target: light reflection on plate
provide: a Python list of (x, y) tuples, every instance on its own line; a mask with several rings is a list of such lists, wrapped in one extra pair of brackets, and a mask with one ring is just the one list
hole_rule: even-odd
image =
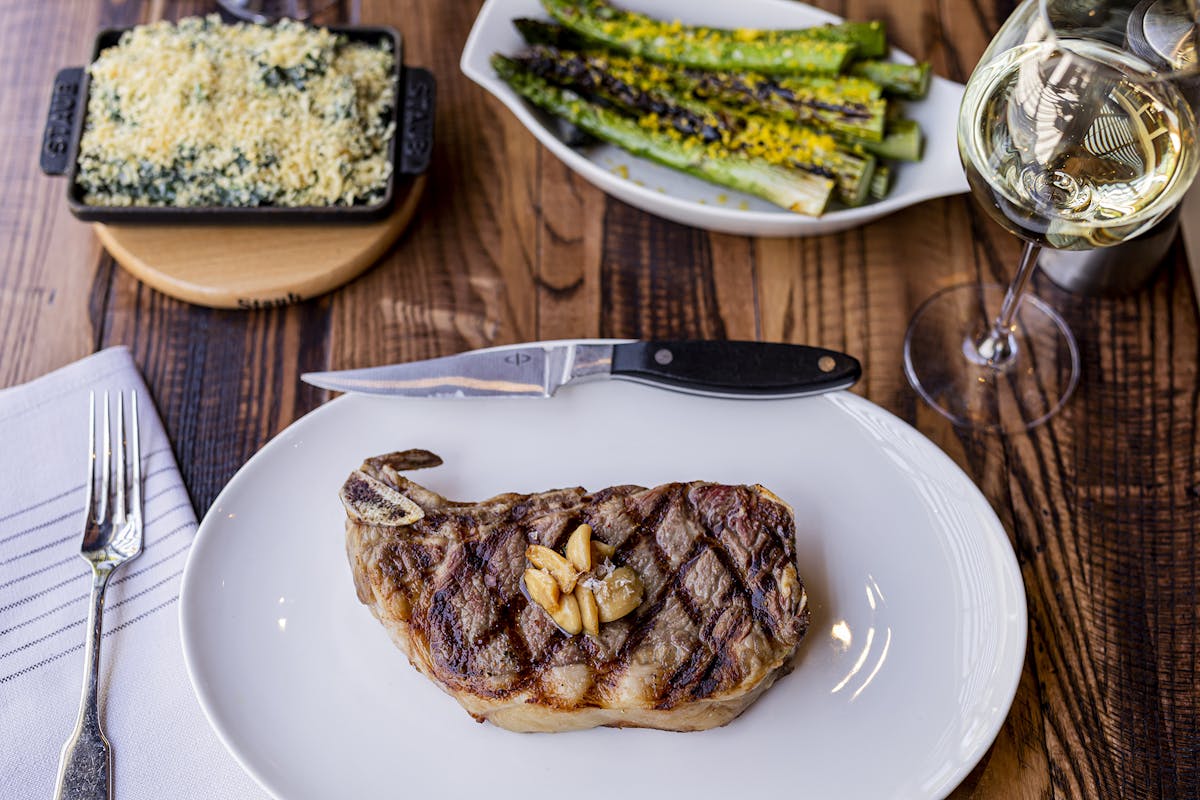
[[(832, 688), (831, 693), (838, 693), (854, 681), (856, 687), (849, 698), (853, 702), (867, 687), (883, 667), (891, 646), (892, 636), (892, 627), (886, 626), (882, 632), (882, 643), (876, 648), (877, 629), (873, 623), (869, 622), (861, 652), (846, 675)], [(865, 591), (869, 606), (872, 612), (885, 603), (882, 592), (873, 576), (869, 575)], [(832, 634), (837, 641), (848, 648), (853, 640), (853, 632), (843, 619), (834, 625)], [(868, 668), (865, 678), (855, 681), (864, 668)]]

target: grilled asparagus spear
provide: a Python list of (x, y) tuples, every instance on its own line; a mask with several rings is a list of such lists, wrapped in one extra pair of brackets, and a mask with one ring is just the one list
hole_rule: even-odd
[(876, 166), (876, 158), (868, 153), (854, 153), (840, 149), (832, 137), (777, 118), (748, 117), (744, 119), (745, 127), (728, 138), (728, 146), (774, 163), (782, 163), (819, 174), (834, 176), (837, 183), (837, 198), (847, 206), (858, 206), (867, 200), (871, 182)]
[(581, 41), (561, 27), (532, 20), (517, 20), (518, 26), (536, 51), (538, 47), (550, 47), (563, 52), (570, 52), (602, 68), (626, 83), (645, 89), (669, 88), (680, 96), (686, 95), (706, 104), (732, 107), (742, 112), (777, 115), (858, 139), (883, 140), (888, 103), (882, 98), (882, 90), (875, 84), (861, 78), (816, 76), (794, 77), (775, 77), (746, 72), (713, 72), (685, 69), (594, 49), (579, 50), (565, 45)]
[[(528, 54), (521, 60), (539, 76), (598, 100), (601, 107), (620, 109), (635, 116), (643, 129), (675, 138), (688, 136), (773, 163), (795, 165), (816, 175), (834, 177), (839, 199), (851, 205), (886, 194), (891, 182), (891, 167), (874, 159), (919, 161), (924, 139), (917, 123), (901, 117), (902, 110), (883, 96), (917, 98), (926, 95), (930, 79), (929, 64), (897, 64), (876, 60), (887, 52), (882, 25), (853, 23), (794, 31), (721, 30), (664, 22), (612, 7), (607, 0), (541, 0), (558, 22), (529, 19), (513, 20), (526, 42), (541, 44), (576, 53)], [(842, 66), (850, 75), (818, 74), (823, 67), (808, 60), (805, 75), (781, 58), (785, 44), (801, 43), (814, 52), (815, 43), (852, 45), (854, 52)], [(836, 141), (803, 126), (782, 124), (781, 119), (833, 132)], [(760, 73), (749, 69), (757, 60), (770, 61)], [(737, 59), (731, 68), (718, 69), (723, 60)]]
[(562, 49), (583, 50), (601, 46), (601, 43), (589, 39), (560, 24), (532, 18), (516, 18), (512, 22), (528, 45), (543, 45), (557, 47)]
[(712, 182), (761, 197), (790, 210), (811, 215), (819, 215), (824, 211), (834, 187), (833, 180), (814, 174), (769, 163), (765, 160), (730, 151), (717, 143), (706, 143), (694, 137), (673, 136), (664, 131), (646, 127), (614, 110), (586, 100), (574, 92), (554, 85), (533, 73), (514, 60), (498, 54), (492, 57), (492, 65), (499, 76), (529, 101), (555, 115), (563, 117), (591, 135), (619, 146), (634, 155), (644, 157)]
[[(840, 200), (848, 205), (858, 205), (865, 201), (876, 159), (869, 153), (842, 151), (832, 137), (778, 118), (747, 114), (730, 109), (713, 108), (687, 95), (672, 90), (666, 82), (643, 70), (632, 69), (627, 59), (566, 51), (537, 45), (526, 54), (514, 59), (538, 76), (624, 110), (638, 117), (644, 127), (657, 128), (673, 134), (698, 137), (706, 142), (719, 142), (730, 150), (750, 153), (769, 162), (785, 165), (835, 179)], [(655, 66), (651, 72), (663, 72)]]
[(880, 141), (884, 136), (887, 102), (880, 95), (880, 89), (870, 82), (854, 78), (807, 77), (797, 78), (773, 77), (744, 72), (705, 72), (694, 70), (672, 72), (672, 81), (698, 98), (749, 112), (772, 115), (816, 126), (859, 139)]
[[(881, 22), (845, 22), (840, 24), (771, 32), (787, 34), (806, 41), (829, 41), (853, 44), (855, 48), (854, 57), (860, 59), (867, 58), (871, 59), (884, 57), (887, 53), (886, 32)], [(596, 39), (560, 24), (532, 18), (517, 18), (512, 21), (528, 44), (543, 44), (569, 49), (588, 49), (604, 45), (610, 38)], [(752, 40), (769, 32), (742, 29), (735, 31), (719, 31), (744, 40)], [(674, 29), (674, 23), (663, 23), (667, 28)]]
[(617, 53), (605, 54), (595, 49), (597, 44), (561, 25), (525, 18), (513, 21), (528, 44), (550, 46), (563, 50), (578, 51), (589, 57), (607, 59), (611, 69), (629, 83), (669, 84), (698, 98), (750, 112), (775, 114), (807, 124), (815, 125), (856, 139), (881, 140), (884, 136), (887, 102), (882, 98), (883, 90), (879, 85), (863, 78), (826, 76), (772, 76), (741, 71), (710, 71), (680, 68), (670, 64), (658, 64), (635, 57), (623, 57)]
[(881, 158), (913, 162), (921, 160), (924, 143), (923, 134), (917, 122), (902, 117), (888, 121), (884, 137), (880, 140), (850, 137), (840, 137), (856, 152), (864, 152), (873, 154)]
[(871, 180), (869, 194), (872, 199), (883, 199), (887, 195), (891, 188), (893, 174), (890, 166), (886, 164), (878, 164)]
[[(842, 65), (848, 73), (878, 85), (887, 94), (906, 99), (921, 99), (927, 94), (931, 77), (930, 63), (902, 64), (880, 60), (887, 52), (884, 29), (880, 23), (867, 23), (844, 23), (840, 25), (817, 27), (795, 31), (778, 31), (773, 33), (804, 36), (813, 41), (849, 42), (855, 45), (852, 62)], [(633, 47), (614, 42), (614, 36), (594, 38), (581, 31), (558, 24), (527, 18), (519, 18), (513, 22), (528, 44), (543, 44), (565, 49), (582, 50), (603, 47), (650, 56)], [(750, 69), (743, 60), (730, 66), (719, 68), (706, 64), (696, 65), (703, 69)], [(681, 34), (672, 31), (675, 25), (659, 23), (664, 26), (664, 40)], [(766, 74), (786, 74), (788, 69), (759, 69)], [(765, 31), (727, 32), (741, 36), (765, 34)], [(573, 0), (543, 0), (571, 6)], [(676, 59), (651, 59), (670, 62)], [(827, 71), (814, 69), (814, 73)], [(842, 70), (827, 70), (834, 73)]]
[(850, 74), (869, 80), (880, 85), (887, 94), (907, 99), (921, 99), (928, 93), (931, 76), (931, 66), (926, 62), (907, 64), (874, 60), (866, 60), (853, 63), (848, 70)]
[(816, 29), (786, 30), (728, 30), (683, 25), (678, 22), (664, 22), (644, 15), (615, 8), (603, 0), (542, 0), (543, 5), (554, 18), (575, 33), (600, 45), (652, 60), (711, 70), (748, 69), (771, 74), (820, 73), (839, 73), (856, 53), (862, 52), (859, 41), (869, 50), (874, 50), (876, 40), (884, 38), (882, 27), (875, 23), (853, 23)]
[(849, 43), (855, 46), (854, 58), (859, 59), (881, 58), (887, 55), (888, 49), (884, 24), (878, 20), (869, 22), (844, 22), (834, 25), (815, 26), (794, 31), (798, 35), (818, 41), (829, 41)]

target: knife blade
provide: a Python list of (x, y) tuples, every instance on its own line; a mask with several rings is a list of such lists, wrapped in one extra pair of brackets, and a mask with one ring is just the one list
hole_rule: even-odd
[(793, 398), (848, 388), (861, 376), (861, 364), (851, 356), (831, 350), (800, 345), (742, 341), (681, 340), (677, 341), (585, 340), (579, 341), (544, 342), (488, 348), (427, 360), (354, 370), (306, 373), (300, 377), (309, 384), (334, 391), (409, 397), (550, 397), (563, 385), (607, 378), (630, 380), (684, 393), (726, 398), (755, 399)]

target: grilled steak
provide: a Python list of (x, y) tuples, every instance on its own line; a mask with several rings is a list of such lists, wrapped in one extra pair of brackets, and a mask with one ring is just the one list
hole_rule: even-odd
[[(457, 699), (474, 718), (517, 731), (558, 731), (608, 725), (695, 731), (727, 724), (787, 670), (810, 621), (806, 595), (796, 571), (793, 516), (789, 507), (763, 487), (722, 485), (704, 482), (672, 483), (652, 488), (617, 486), (591, 493), (577, 487), (526, 495), (505, 494), (477, 503), (452, 502), (402, 476), (400, 471), (440, 465), (441, 459), (427, 451), (413, 450), (368, 459), (345, 483), (340, 494), (347, 511), (347, 550), (359, 599), (369, 607), (416, 668)], [(527, 546), (534, 543), (561, 551), (569, 534), (582, 523), (591, 524), (594, 540), (613, 546), (612, 564), (632, 567), (644, 585), (644, 599), (634, 612), (599, 627), (599, 636), (566, 634), (522, 589)]]

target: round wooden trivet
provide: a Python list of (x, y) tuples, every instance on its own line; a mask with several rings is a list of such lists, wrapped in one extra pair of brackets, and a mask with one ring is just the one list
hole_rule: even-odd
[(135, 277), (165, 294), (192, 303), (209, 307), (250, 309), (281, 306), (325, 293), (355, 278), (378, 260), (400, 235), (414, 216), (426, 179), (419, 175), (398, 199), (393, 213), (382, 221), (365, 224), (302, 224), (265, 226), (93, 225), (105, 249)]

